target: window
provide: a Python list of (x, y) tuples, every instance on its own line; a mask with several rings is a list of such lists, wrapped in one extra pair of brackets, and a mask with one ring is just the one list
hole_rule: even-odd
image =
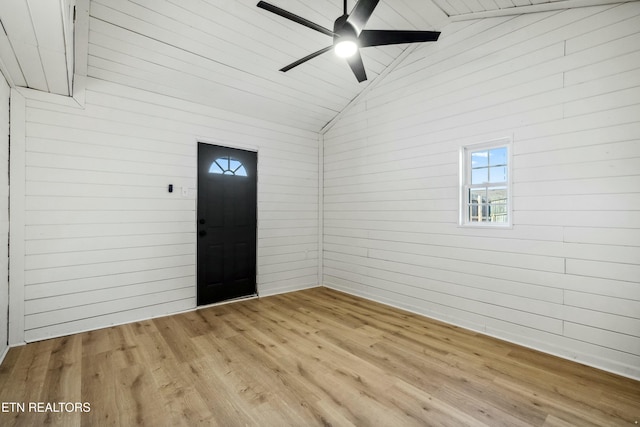
[(461, 154), (461, 204), (460, 221), (461, 225), (501, 226), (511, 226), (510, 169), (510, 140), (503, 139), (485, 144), (463, 147)]
[(234, 159), (230, 157), (220, 157), (214, 161), (211, 165), (209, 169), (209, 173), (229, 175), (242, 176), (247, 176), (246, 170), (240, 161)]

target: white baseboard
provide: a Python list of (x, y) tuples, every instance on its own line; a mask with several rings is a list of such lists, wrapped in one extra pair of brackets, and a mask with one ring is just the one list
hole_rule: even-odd
[(274, 295), (281, 294), (298, 291), (300, 290), (309, 289), (317, 287), (321, 287), (321, 285), (315, 284), (306, 284), (308, 285), (296, 286), (286, 286), (268, 289), (267, 291), (259, 290), (259, 297), (264, 297)]

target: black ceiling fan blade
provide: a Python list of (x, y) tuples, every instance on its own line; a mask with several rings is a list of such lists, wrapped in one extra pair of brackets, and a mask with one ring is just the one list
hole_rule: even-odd
[(286, 72), (295, 67), (301, 64), (322, 54), (328, 51), (333, 49), (333, 45), (331, 45), (304, 57), (280, 69), (280, 71), (285, 72)]
[(332, 37), (335, 35), (334, 32), (313, 22), (292, 13), (273, 5), (263, 1), (258, 1), (257, 7), (261, 8), (268, 11), (307, 27)]
[(353, 27), (356, 31), (356, 35), (360, 34), (373, 12), (375, 8), (379, 2), (379, 0), (359, 0), (354, 7), (349, 16), (347, 20)]
[(358, 39), (360, 47), (365, 47), (385, 45), (422, 42), (437, 41), (440, 34), (440, 32), (432, 31), (414, 31), (380, 30), (363, 30)]
[(367, 80), (367, 76), (364, 67), (363, 61), (359, 51), (357, 51), (353, 56), (346, 58), (349, 65), (357, 79), (359, 83)]

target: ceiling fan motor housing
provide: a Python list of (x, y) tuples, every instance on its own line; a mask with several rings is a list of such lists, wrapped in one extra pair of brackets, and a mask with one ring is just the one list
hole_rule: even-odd
[(333, 43), (336, 54), (340, 57), (347, 58), (353, 56), (359, 47), (357, 39), (357, 33), (354, 27), (347, 20), (349, 16), (345, 14), (338, 18), (334, 23), (334, 30)]
[(357, 38), (357, 34), (355, 29), (347, 20), (350, 16), (345, 14), (336, 19), (333, 30), (334, 34), (334, 45), (338, 40), (339, 38), (346, 37), (353, 39), (355, 41)]

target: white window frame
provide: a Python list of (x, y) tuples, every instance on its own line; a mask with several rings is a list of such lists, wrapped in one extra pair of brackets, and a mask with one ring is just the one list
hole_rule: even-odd
[[(512, 228), (512, 201), (513, 197), (512, 190), (512, 138), (505, 137), (498, 139), (470, 145), (462, 146), (460, 150), (460, 183), (459, 206), (459, 225), (463, 227), (484, 228)], [(476, 221), (472, 222), (469, 217), (469, 213), (467, 197), (471, 188), (480, 188), (503, 187), (507, 187), (507, 201), (506, 205), (507, 217), (507, 222), (480, 222)], [(507, 179), (505, 183), (495, 184), (488, 183), (483, 185), (471, 185), (471, 153), (486, 150), (495, 149), (497, 148), (506, 148), (507, 172)]]

